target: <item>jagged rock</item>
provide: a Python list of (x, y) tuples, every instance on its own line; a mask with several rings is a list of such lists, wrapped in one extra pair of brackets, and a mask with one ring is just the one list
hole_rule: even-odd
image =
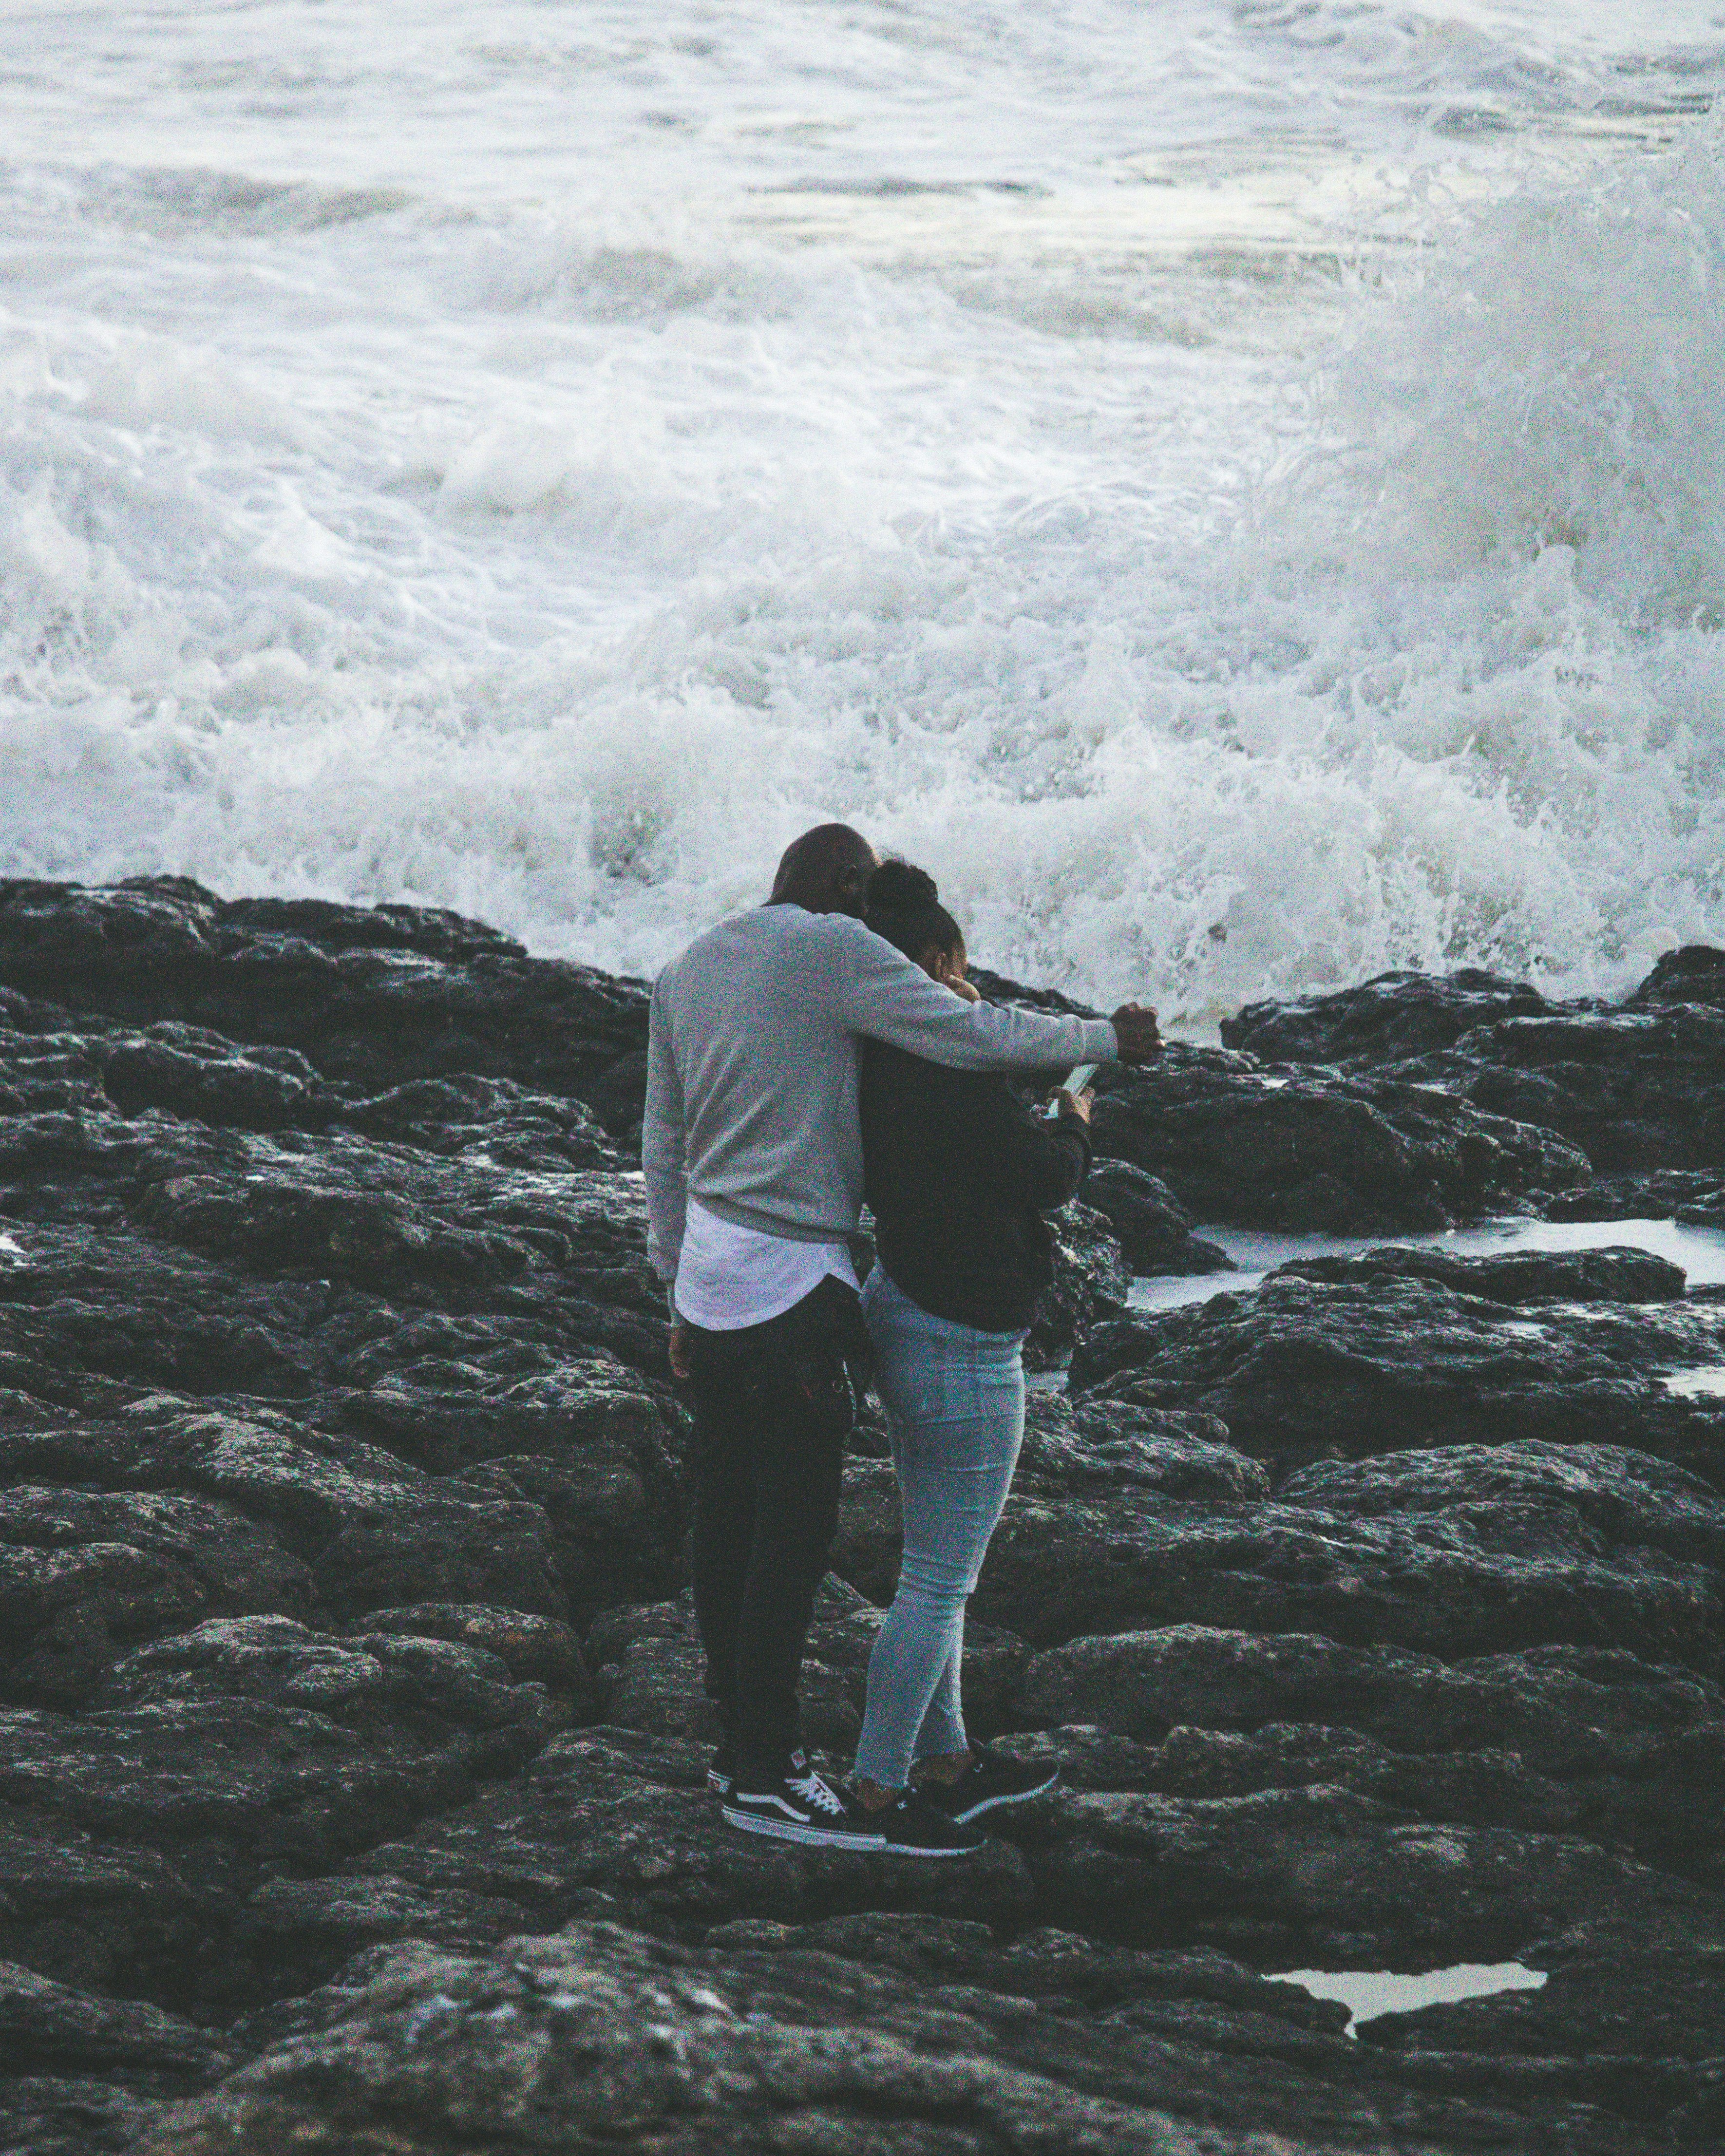
[(1719, 1309), (1692, 1300), (1660, 1305), (1543, 1303), (1510, 1311), (1408, 1270), (1328, 1284), (1286, 1269), (1252, 1295), (1219, 1294), (1202, 1305), (1122, 1317), (1092, 1329), (1075, 1351), (1070, 1383), (1080, 1392), (1126, 1373), (1136, 1399), (1220, 1417), (1240, 1449), (1289, 1465), (1317, 1457), (1379, 1453), (1388, 1447), (1522, 1440), (1625, 1445), (1699, 1464), (1715, 1454), (1722, 1403), (1674, 1394), (1664, 1380), (1670, 1373), (1725, 1361)]
[(1715, 1168), (1725, 1136), (1725, 1010), (1693, 1003), (1504, 1019), (1464, 1035), (1455, 1045), (1402, 1066), (1399, 1076), (1444, 1085), (1486, 1112), (1536, 1122), (1581, 1147), (1600, 1173)]
[(481, 1604), (444, 1603), (370, 1611), (346, 1628), (349, 1633), (387, 1635), (454, 1641), (480, 1650), (500, 1661), (516, 1682), (540, 1682), (554, 1692), (585, 1692), (589, 1676), (578, 1638), (569, 1626), (555, 1620), (511, 1609)]
[(34, 1222), (13, 1234), (22, 1258), (0, 1281), (0, 1378), (42, 1399), (97, 1414), (162, 1388), (193, 1395), (232, 1393), (271, 1401), (304, 1398), (313, 1388), (307, 1334), (330, 1313), (327, 1283), (254, 1283), (193, 1255), (129, 1233)]
[(1277, 1502), (1363, 1518), (1465, 1511), (1483, 1516), (1497, 1507), (1512, 1507), (1519, 1521), (1529, 1522), (1540, 1510), (1576, 1517), (1619, 1544), (1659, 1549), (1681, 1559), (1725, 1571), (1725, 1496), (1700, 1478), (1652, 1455), (1620, 1447), (1553, 1444), (1531, 1440), (1494, 1446), (1450, 1446), (1387, 1455), (1367, 1460), (1326, 1462), (1306, 1468), (1281, 1485)]
[(380, 1746), (321, 1714), (242, 1699), (177, 1701), (65, 1718), (20, 1710), (0, 1715), (0, 1797), (100, 1833), (174, 1845), (207, 1837), (259, 1861), (278, 1857), (324, 1866), (429, 1807), (457, 1804), (472, 1790), (469, 1747)]
[[(1111, 1492), (1056, 1493), (1029, 1485), (1010, 1496), (971, 1605), (974, 1614), (1045, 1645), (1091, 1632), (1188, 1623), (1254, 1631), (1323, 1630), (1339, 1641), (1388, 1643), (1449, 1655), (1471, 1655), (1559, 1641), (1594, 1647), (1620, 1644), (1711, 1668), (1725, 1624), (1716, 1559), (1720, 1502), (1697, 1482), (1657, 1460), (1609, 1448), (1512, 1447), (1497, 1471), (1477, 1454), (1445, 1470), (1448, 1451), (1387, 1455), (1351, 1473), (1314, 1469), (1289, 1482), (1273, 1501), (1207, 1501), (1122, 1485)], [(1486, 1486), (1476, 1502), (1470, 1494), (1470, 1466)]]
[(1666, 1170), (1600, 1177), (1561, 1194), (1547, 1207), (1547, 1216), (1556, 1222), (1674, 1219), (1686, 1224), (1717, 1225), (1725, 1219), (1725, 1177), (1717, 1169)]
[(1400, 1277), (1425, 1280), (1484, 1301), (1513, 1306), (1567, 1300), (1651, 1303), (1681, 1299), (1686, 1280), (1682, 1268), (1650, 1252), (1630, 1247), (1558, 1252), (1529, 1250), (1471, 1257), (1435, 1248), (1388, 1246), (1354, 1255), (1323, 1256), (1291, 1261), (1277, 1269), (1277, 1276), (1301, 1278), (1330, 1285), (1366, 1283)]
[(162, 2107), (101, 2077), (26, 2076), (15, 2080), (0, 2079), (0, 2144), (13, 2156), (101, 2156), (131, 2147), (160, 2112)]
[(196, 2001), (210, 1973), (213, 1943), (225, 1933), (237, 1902), (229, 1866), (206, 1847), (195, 1863), (171, 1860), (157, 1850), (91, 1835), (60, 1815), (0, 1799), (0, 1954), (69, 1985), (126, 1997), (145, 1994), (177, 2005)]
[(232, 2064), (232, 2052), (206, 2030), (141, 2000), (116, 1999), (55, 1981), (15, 1962), (0, 1962), (0, 2050), (8, 2073), (94, 2074), (116, 2067), (141, 2070), (161, 2092), (208, 2080)]
[(1042, 1904), (1081, 1922), (1131, 1925), (1155, 1937), (1174, 1931), (1222, 1945), (1356, 1966), (1503, 1959), (1543, 1930), (1604, 1916), (1635, 1922), (1666, 1913), (1717, 1919), (1725, 1915), (1725, 1896), (1615, 1856), (1583, 1839), (1505, 1829), (1406, 1822), (1392, 1805), (1322, 1784), (1227, 1798), (1192, 1799), (1132, 1793), (1076, 1793), (1050, 1799), (1050, 1822), (1030, 1855)]
[(1037, 1315), (1023, 1347), (1025, 1368), (1034, 1370), (1050, 1368), (1065, 1361), (1079, 1332), (1125, 1306), (1132, 1277), (1108, 1219), (1086, 1204), (1073, 1202), (1050, 1217), (1055, 1240), (1050, 1285), (1039, 1296)]
[(1655, 1007), (1668, 1004), (1703, 1004), (1725, 1009), (1725, 952), (1704, 945), (1688, 945), (1660, 957), (1651, 972), (1626, 1000), (1631, 1007)]
[(1546, 1129), (1488, 1113), (1437, 1086), (1307, 1073), (1292, 1077), (1263, 1072), (1254, 1058), (1226, 1051), (1170, 1047), (1154, 1065), (1112, 1075), (1092, 1114), (1098, 1155), (1127, 1161), (1163, 1179), (1198, 1219), (1344, 1235), (1443, 1227), (1490, 1212), (1517, 1209), (1588, 1179), (1588, 1157)]
[(94, 1831), (180, 1845), (205, 1835), (249, 1856), (326, 1864), (432, 1805), (460, 1802), (473, 1789), (475, 1776), (510, 1771), (537, 1750), (547, 1732), (544, 1692), (537, 1685), (511, 1686), (501, 1662), (469, 1646), (387, 1634), (338, 1641), (280, 1617), (209, 1623), (139, 1651), (116, 1667), (95, 1710), (74, 1718), (21, 1712), (0, 1716), (0, 1797)]
[(624, 1170), (629, 1163), (610, 1143), (601, 1123), (583, 1101), (533, 1092), (508, 1080), (466, 1075), (414, 1081), (367, 1101), (343, 1106), (340, 1120), (369, 1136), (419, 1147), (439, 1154), (472, 1154), (501, 1166), (541, 1171), (555, 1165)]
[(1684, 1738), (1708, 1735), (1725, 1717), (1725, 1697), (1716, 1681), (1686, 1670), (1644, 1662), (1622, 1650), (1547, 1647), (1453, 1662), (1380, 1645), (1348, 1646), (1317, 1635), (1260, 1635), (1182, 1625), (1155, 1631), (1081, 1639), (1036, 1656), (1027, 1671), (1016, 1710), (1025, 1724), (1093, 1723), (1133, 1738), (1162, 1740), (1178, 1724), (1214, 1731), (1250, 1731), (1291, 1720), (1354, 1729), (1404, 1753), (1511, 1748), (1537, 1771), (1566, 1776), (1684, 1760)]
[[(1489, 2109), (1424, 2092), (1397, 2053), (1343, 2040), (1332, 2012), (1215, 1954), (1104, 1954), (1048, 1930), (1027, 1936), (1009, 1957), (986, 1953), (966, 1924), (836, 1921), (798, 1932), (773, 1923), (727, 1926), (695, 1948), (588, 1922), (553, 1939), (513, 1939), (489, 1954), (457, 1954), (410, 1945), (372, 1951), (302, 2006), (276, 2046), (217, 2091), (169, 2112), (140, 2156), (367, 2144), (411, 2115), (416, 2148), (491, 2150), (610, 2140), (624, 2131), (672, 2153), (769, 2148), (849, 2153), (908, 2148), (952, 2156), (1031, 2146), (1065, 2156), (1104, 2146), (1158, 2156), (1246, 2156), (1266, 2127), (1291, 2156), (1389, 2147), (1533, 2150), (1539, 2112), (1510, 2097)], [(1651, 2148), (1631, 2126), (1581, 2117), (1573, 2146), (1623, 2156)]]
[(307, 1609), (313, 1597), (307, 1568), (274, 1538), (228, 1506), (184, 1496), (138, 1493), (110, 1495), (26, 1485), (0, 1491), (0, 1608), (7, 1645), (0, 1653), (0, 1694), (14, 1700), (68, 1705), (90, 1694), (123, 1645), (169, 1626), (193, 1625), (209, 1614)]
[(372, 1096), (407, 1082), (461, 1074), (508, 1079), (541, 1093), (581, 1095), (645, 1046), (646, 988), (564, 962), (536, 960), (485, 926), (434, 908), (339, 906), (309, 901), (223, 901), (186, 879), (156, 878), (96, 891), (46, 883), (0, 882), (0, 981), (28, 996), (44, 989), (92, 1014), (134, 1025), (167, 1020), (213, 1030), (236, 1042), (299, 1050), (325, 1081), (344, 1083)]
[(1343, 1789), (1380, 1801), (1403, 1816), (1579, 1837), (1714, 1889), (1725, 1887), (1725, 1854), (1720, 1848), (1706, 1758), (1725, 1758), (1725, 1723), (1700, 1723), (1683, 1738), (1647, 1747), (1640, 1757), (1594, 1760), (1587, 1771), (1554, 1775), (1538, 1770), (1513, 1748), (1490, 1748), (1409, 1754), (1349, 1728), (1291, 1720), (1241, 1732), (1177, 1724), (1158, 1747), (1146, 1746), (1089, 1725), (1074, 1725), (1009, 1741), (1014, 1754), (1058, 1765), (1072, 1789), (1134, 1791), (1209, 1799), (1315, 1786)]
[(325, 1120), (333, 1100), (311, 1064), (293, 1049), (261, 1048), (242, 1053), (233, 1042), (207, 1029), (171, 1024), (150, 1027), (139, 1038), (123, 1040), (109, 1050), (102, 1063), (103, 1087), (108, 1096), (127, 1116), (153, 1106), (213, 1125), (264, 1131)]
[(1378, 1068), (1450, 1046), (1477, 1026), (1501, 1019), (1544, 1015), (1555, 1008), (1529, 985), (1482, 969), (1463, 968), (1441, 977), (1405, 969), (1385, 973), (1353, 988), (1310, 998), (1247, 1004), (1219, 1027), (1224, 1046), (1271, 1063), (1332, 1065), (1342, 1069)]
[(385, 1743), (399, 1742), (404, 1732), (423, 1743), (433, 1734), (447, 1744), (463, 1729), (480, 1738), (469, 1753), (480, 1770), (506, 1768), (531, 1755), (547, 1734), (543, 1688), (536, 1683), (514, 1683), (501, 1661), (472, 1645), (394, 1632), (358, 1632), (340, 1640), (283, 1618), (255, 1617), (208, 1623), (141, 1650), (116, 1666), (98, 1698), (101, 1707), (248, 1698), (278, 1707), (307, 1709)]
[(1114, 1490), (1156, 1491), (1171, 1498), (1242, 1502), (1268, 1496), (1270, 1481), (1263, 1466), (1230, 1446), (1225, 1425), (1211, 1416), (1143, 1408), (1132, 1402), (1039, 1393), (1027, 1402), (1025, 1431), (1014, 1486), (1026, 1491), (1076, 1496)]
[(1085, 1202), (1109, 1220), (1132, 1274), (1137, 1276), (1188, 1275), (1234, 1270), (1234, 1263), (1220, 1246), (1193, 1235), (1191, 1216), (1162, 1180), (1126, 1160), (1104, 1159), (1095, 1163), (1084, 1184)]
[(1510, 2098), (1580, 2101), (1625, 2118), (1655, 2123), (1670, 2146), (1713, 2148), (1725, 2123), (1725, 2016), (1722, 2010), (1719, 1971), (1725, 1964), (1725, 1933), (1717, 1924), (1691, 1917), (1659, 1938), (1638, 1937), (1625, 1926), (1579, 1926), (1535, 1950), (1538, 1965), (1550, 1971), (1545, 1986), (1374, 2017), (1358, 2026), (1362, 2043), (1392, 2053), (1405, 2076), (1430, 2088), (1486, 2103)]

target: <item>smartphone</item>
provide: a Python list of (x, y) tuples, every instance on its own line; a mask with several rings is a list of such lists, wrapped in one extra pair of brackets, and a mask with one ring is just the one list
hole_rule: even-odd
[[(1094, 1062), (1077, 1065), (1069, 1073), (1059, 1091), (1076, 1094), (1087, 1086), (1095, 1075), (1097, 1066)], [(1044, 1111), (1045, 1116), (1050, 1120), (1058, 1118), (1060, 1112), (1058, 1099), (1050, 1102)]]

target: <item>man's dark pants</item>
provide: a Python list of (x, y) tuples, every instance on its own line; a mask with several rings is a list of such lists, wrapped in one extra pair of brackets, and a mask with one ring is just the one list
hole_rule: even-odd
[(798, 1687), (813, 1606), (836, 1532), (844, 1452), (855, 1412), (850, 1371), (866, 1353), (866, 1333), (855, 1291), (830, 1276), (793, 1309), (762, 1324), (729, 1332), (689, 1327), (689, 1359), (695, 1409), (693, 1594), (706, 1659), (706, 1686), (737, 1746), (741, 1780), (776, 1782), (799, 1740)]

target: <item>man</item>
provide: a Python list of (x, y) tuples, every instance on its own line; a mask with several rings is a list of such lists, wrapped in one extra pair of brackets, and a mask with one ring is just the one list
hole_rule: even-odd
[(710, 1779), (732, 1825), (778, 1838), (870, 1851), (894, 1845), (880, 1825), (812, 1771), (798, 1747), (798, 1690), (806, 1633), (835, 1533), (844, 1450), (855, 1413), (849, 1367), (867, 1352), (848, 1238), (857, 1228), (864, 1188), (855, 1040), (872, 1036), (954, 1068), (1040, 1067), (1106, 1060), (1147, 1061), (1160, 1050), (1154, 1011), (1125, 1005), (1111, 1021), (1056, 1018), (960, 999), (861, 924), (865, 887), (879, 857), (854, 829), (832, 824), (807, 832), (785, 852), (768, 904), (721, 921), (665, 969), (653, 989), (643, 1144), (652, 1261), (673, 1294), (672, 1367), (692, 1384), (696, 1414), (693, 1594), (722, 1735)]

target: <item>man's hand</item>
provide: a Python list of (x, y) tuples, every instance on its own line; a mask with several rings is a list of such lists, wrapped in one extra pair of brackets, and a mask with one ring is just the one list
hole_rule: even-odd
[(1061, 1118), (1073, 1118), (1086, 1127), (1090, 1124), (1096, 1093), (1087, 1087), (1076, 1093), (1062, 1088), (1053, 1096)]
[(1154, 1009), (1130, 1003), (1117, 1009), (1111, 1016), (1117, 1039), (1118, 1061), (1127, 1065), (1147, 1064), (1161, 1054), (1163, 1045)]
[(674, 1321), (671, 1327), (669, 1346), (669, 1358), (673, 1374), (680, 1380), (687, 1381), (691, 1374), (688, 1357), (689, 1336), (688, 1328), (681, 1321)]

